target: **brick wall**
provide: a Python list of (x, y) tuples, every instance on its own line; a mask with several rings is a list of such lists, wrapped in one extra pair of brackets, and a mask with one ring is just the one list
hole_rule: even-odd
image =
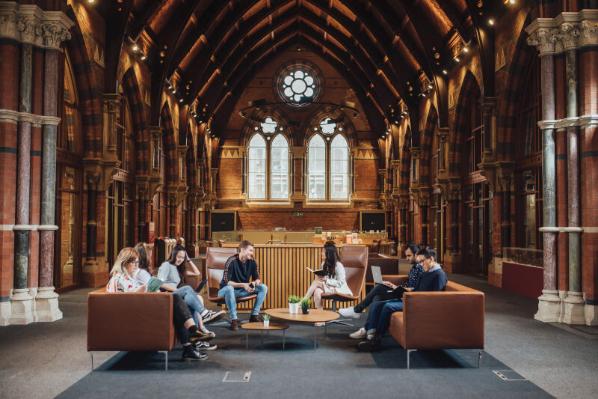
[[(257, 210), (240, 210), (238, 213), (240, 224), (238, 228), (246, 230), (270, 230), (276, 227), (284, 227), (288, 230), (292, 231), (311, 230), (315, 227), (321, 227), (325, 230), (353, 230), (359, 228), (359, 212), (355, 210), (342, 210), (326, 208), (326, 209), (305, 209), (293, 210), (287, 209), (281, 210), (277, 209)], [(296, 216), (296, 211), (300, 212), (300, 216)]]

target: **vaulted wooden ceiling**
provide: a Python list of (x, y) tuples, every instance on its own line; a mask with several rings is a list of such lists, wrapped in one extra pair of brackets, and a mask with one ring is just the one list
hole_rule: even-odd
[(294, 46), (303, 46), (318, 53), (333, 65), (352, 83), (370, 119), (376, 115), (383, 118), (390, 107), (396, 107), (401, 98), (408, 103), (423, 81), (430, 80), (449, 64), (464, 44), (471, 42), (474, 35), (472, 12), (477, 8), (466, 0), (173, 0), (166, 1), (147, 0), (120, 1), (119, 14), (123, 23), (120, 29), (115, 26), (114, 34), (122, 33), (126, 43), (136, 43), (146, 55), (152, 74), (152, 96), (158, 98), (167, 81), (175, 86), (186, 103), (208, 104), (212, 113), (228, 110), (255, 72), (275, 54)]

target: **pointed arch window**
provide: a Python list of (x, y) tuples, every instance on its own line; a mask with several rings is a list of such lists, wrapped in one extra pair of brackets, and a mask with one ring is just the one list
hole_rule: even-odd
[(272, 141), (270, 152), (270, 198), (278, 200), (289, 198), (289, 146), (287, 141), (282, 134), (277, 134)]
[(326, 144), (321, 135), (316, 134), (309, 140), (308, 149), (308, 199), (313, 200), (324, 200), (326, 197)]
[(249, 143), (248, 154), (248, 198), (254, 200), (266, 200), (266, 146), (266, 142), (261, 134), (255, 134), (251, 139)]
[(336, 135), (332, 141), (330, 153), (331, 153), (330, 179), (331, 189), (330, 196), (332, 200), (348, 200), (349, 194), (349, 149), (347, 141), (343, 135)]
[(345, 136), (340, 133), (344, 129), (330, 118), (324, 118), (314, 129), (315, 133), (308, 142), (307, 155), (307, 196), (309, 201), (349, 201), (351, 188), (350, 181), (350, 157), (349, 144)]

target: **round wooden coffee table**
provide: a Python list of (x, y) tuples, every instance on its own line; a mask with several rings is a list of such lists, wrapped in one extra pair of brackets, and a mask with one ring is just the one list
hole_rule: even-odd
[(270, 322), (268, 327), (265, 326), (263, 322), (250, 322), (241, 324), (241, 328), (246, 331), (246, 349), (250, 348), (249, 347), (249, 331), (259, 331), (262, 345), (263, 345), (263, 332), (276, 331), (282, 330), (283, 334), (282, 348), (283, 352), (285, 348), (285, 335), (286, 329), (288, 329), (290, 325), (283, 323), (276, 323)]
[(289, 313), (288, 308), (274, 308), (265, 310), (266, 314), (273, 318), (279, 319), (291, 322), (305, 323), (314, 325), (314, 348), (317, 348), (317, 334), (316, 323), (326, 323), (337, 319), (341, 316), (336, 312), (326, 310), (310, 309), (308, 314), (299, 313), (295, 314)]

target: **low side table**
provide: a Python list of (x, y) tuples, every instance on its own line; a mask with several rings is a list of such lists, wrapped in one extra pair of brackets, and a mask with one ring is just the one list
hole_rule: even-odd
[(283, 352), (285, 348), (286, 336), (286, 331), (289, 327), (289, 325), (284, 323), (277, 323), (271, 321), (268, 327), (265, 327), (263, 322), (254, 322), (244, 323), (240, 326), (246, 333), (246, 349), (249, 349), (249, 331), (259, 331), (262, 344), (263, 344), (263, 332), (276, 331), (282, 330), (283, 334), (282, 348)]
[(265, 312), (267, 314), (272, 318), (289, 322), (301, 323), (314, 325), (314, 349), (316, 349), (318, 344), (317, 341), (317, 328), (314, 323), (324, 323), (324, 328), (327, 322), (338, 319), (341, 316), (336, 312), (320, 309), (310, 309), (309, 314), (296, 313), (298, 314), (290, 314), (287, 308), (274, 308), (272, 309), (266, 309)]

